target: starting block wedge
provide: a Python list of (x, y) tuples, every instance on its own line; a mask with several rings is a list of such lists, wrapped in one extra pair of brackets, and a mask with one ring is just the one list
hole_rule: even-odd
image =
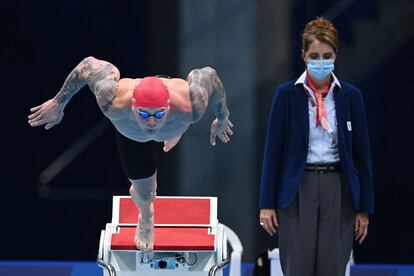
[[(215, 275), (222, 276), (222, 269), (230, 263), (230, 276), (239, 276), (240, 272), (242, 248), (240, 241), (235, 233), (228, 227), (218, 222), (217, 215), (217, 197), (157, 197), (154, 201), (154, 250), (150, 252), (145, 252), (136, 248), (134, 239), (139, 211), (130, 196), (113, 196), (112, 220), (101, 232), (97, 262), (103, 269), (103, 276), (162, 275)], [(228, 253), (228, 242), (232, 249), (231, 258)]]

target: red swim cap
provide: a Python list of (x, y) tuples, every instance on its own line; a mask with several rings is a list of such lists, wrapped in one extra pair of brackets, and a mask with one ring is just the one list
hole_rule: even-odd
[(155, 77), (144, 77), (138, 85), (135, 86), (132, 97), (132, 105), (137, 107), (150, 108), (155, 108), (164, 107), (168, 106), (169, 94), (168, 88), (164, 84), (159, 78)]

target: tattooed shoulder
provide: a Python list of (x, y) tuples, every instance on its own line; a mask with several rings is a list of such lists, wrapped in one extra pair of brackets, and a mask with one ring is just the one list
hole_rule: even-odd
[(211, 90), (211, 86), (209, 82), (205, 77), (205, 72), (199, 69), (193, 69), (190, 73), (187, 78), (189, 82), (189, 92), (193, 115), (193, 122), (198, 121), (203, 115), (207, 107), (209, 99), (209, 90)]
[(88, 85), (92, 91), (96, 95), (97, 102), (100, 107), (104, 112), (108, 110), (111, 106), (116, 95), (118, 87), (118, 82), (120, 78), (120, 74), (118, 69), (112, 64), (108, 62), (100, 60), (91, 57), (85, 59), (84, 69), (83, 67), (82, 73), (86, 79)]
[(190, 97), (193, 108), (194, 115), (193, 117), (194, 121), (199, 120), (204, 113), (210, 101), (215, 114), (218, 119), (228, 116), (228, 111), (226, 105), (226, 99), (225, 90), (217, 74), (216, 70), (210, 67), (205, 67), (200, 69), (195, 69), (191, 71), (187, 78), (189, 82), (190, 90)]

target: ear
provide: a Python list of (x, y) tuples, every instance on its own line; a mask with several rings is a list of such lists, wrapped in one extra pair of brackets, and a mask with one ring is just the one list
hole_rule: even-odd
[(170, 102), (168, 99), (168, 104), (165, 108), (165, 109), (168, 114), (171, 109), (171, 107), (169, 103)]

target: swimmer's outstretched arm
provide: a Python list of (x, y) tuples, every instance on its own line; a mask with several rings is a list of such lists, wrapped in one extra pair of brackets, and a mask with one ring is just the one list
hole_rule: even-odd
[(33, 127), (43, 125), (45, 125), (45, 129), (49, 129), (55, 125), (61, 122), (64, 114), (63, 110), (73, 96), (82, 88), (86, 85), (88, 85), (96, 97), (99, 105), (103, 111), (107, 110), (115, 96), (117, 82), (119, 79), (119, 71), (115, 66), (105, 61), (99, 60), (93, 57), (87, 57), (78, 64), (67, 77), (62, 87), (56, 96), (40, 105), (29, 109), (32, 113), (28, 118), (28, 123)]
[(233, 126), (229, 119), (229, 112), (226, 103), (226, 93), (221, 81), (217, 74), (216, 70), (210, 67), (203, 67), (205, 68), (191, 70), (187, 78), (188, 83), (189, 81), (190, 96), (193, 112), (193, 121), (196, 122), (201, 118), (210, 102), (216, 117), (211, 126), (210, 144), (215, 145), (216, 143), (216, 136), (223, 142), (226, 143), (230, 140), (229, 135), (230, 137), (233, 133), (231, 129)]

